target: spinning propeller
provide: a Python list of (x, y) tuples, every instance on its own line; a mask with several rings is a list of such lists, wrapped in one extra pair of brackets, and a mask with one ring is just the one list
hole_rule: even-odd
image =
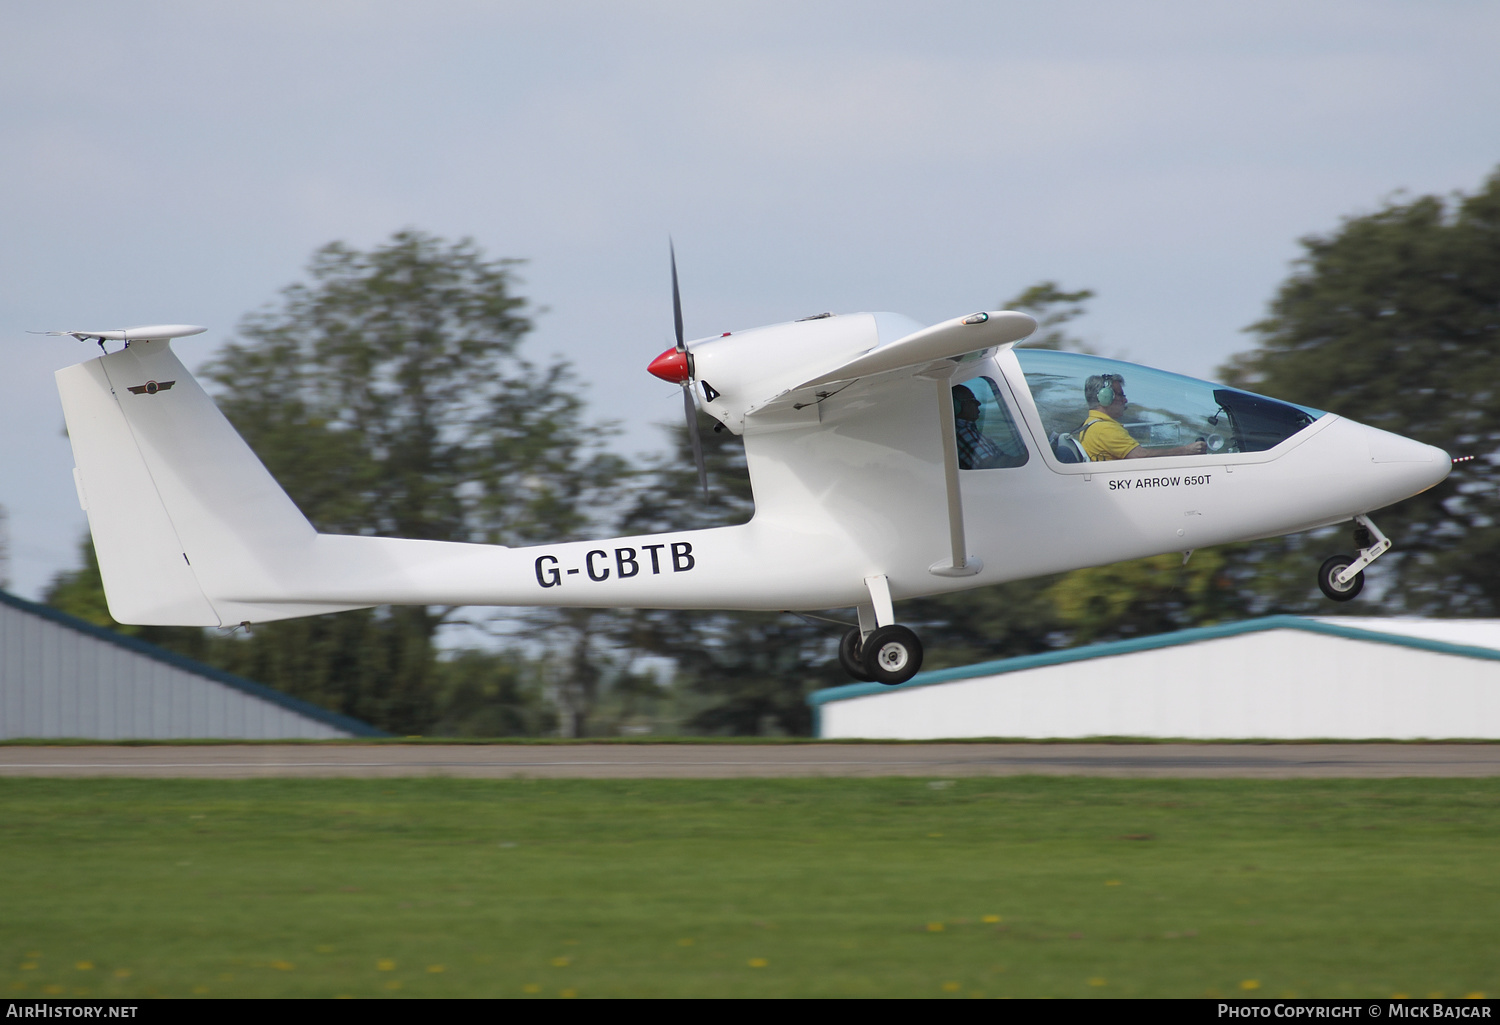
[(675, 337), (675, 348), (664, 351), (649, 364), (648, 371), (655, 377), (681, 385), (688, 432), (697, 468), (700, 485), (706, 498), (708, 493), (706, 465), (698, 426), (695, 402), (691, 392), (693, 373), (691, 355), (686, 348), (674, 247), (669, 240)]

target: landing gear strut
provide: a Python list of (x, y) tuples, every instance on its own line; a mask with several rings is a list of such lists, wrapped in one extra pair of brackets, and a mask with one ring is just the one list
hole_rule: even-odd
[(847, 632), (840, 641), (839, 661), (842, 668), (856, 680), (892, 685), (901, 684), (911, 679), (920, 669), (923, 657), (922, 645), (916, 634), (908, 628), (896, 625), (887, 578), (882, 575), (873, 575), (865, 578), (871, 601), (857, 607), (859, 626)]
[(1318, 571), (1318, 584), (1325, 596), (1334, 601), (1343, 602), (1351, 600), (1359, 594), (1364, 584), (1364, 569), (1393, 545), (1365, 515), (1358, 515), (1353, 518), (1357, 524), (1354, 534), (1354, 542), (1359, 548), (1358, 556), (1338, 555), (1326, 559)]

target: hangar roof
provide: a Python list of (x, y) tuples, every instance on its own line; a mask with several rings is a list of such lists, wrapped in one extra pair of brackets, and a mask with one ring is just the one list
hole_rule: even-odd
[(1003, 659), (923, 673), (902, 685), (890, 686), (874, 683), (857, 683), (814, 691), (806, 700), (815, 707), (831, 702), (1049, 666), (1184, 645), (1258, 632), (1289, 629), (1500, 662), (1500, 620), (1442, 620), (1407, 618), (1345, 617), (1312, 618), (1289, 615), (1279, 615), (1122, 641), (1100, 643), (1047, 653)]
[(1500, 650), (1500, 619), (1427, 619), (1412, 617), (1313, 617), (1315, 622), (1383, 633), (1396, 634), (1462, 646), (1490, 648)]

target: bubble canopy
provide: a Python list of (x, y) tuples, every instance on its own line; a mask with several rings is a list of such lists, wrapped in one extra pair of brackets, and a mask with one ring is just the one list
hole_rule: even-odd
[(1148, 447), (1185, 445), (1204, 438), (1210, 453), (1266, 451), (1323, 417), (1326, 412), (1205, 381), (1118, 360), (1070, 352), (1036, 349), (1015, 349), (1016, 356), (1049, 437), (1077, 432), (1088, 415), (1089, 405), (1085, 398), (1085, 382), (1094, 375), (1119, 375), (1129, 403), (1119, 421), (1139, 444)]

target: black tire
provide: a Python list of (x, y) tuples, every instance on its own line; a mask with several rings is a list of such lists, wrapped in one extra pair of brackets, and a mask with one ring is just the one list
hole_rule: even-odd
[(870, 680), (886, 685), (898, 685), (910, 679), (920, 670), (923, 654), (921, 642), (913, 631), (897, 624), (876, 629), (864, 642), (862, 654), (863, 667)]
[(1346, 584), (1340, 585), (1336, 580), (1336, 575), (1355, 561), (1355, 557), (1346, 555), (1336, 555), (1325, 560), (1318, 571), (1318, 584), (1325, 597), (1337, 602), (1346, 602), (1355, 598), (1363, 588), (1365, 575), (1362, 571)]
[(871, 678), (865, 670), (862, 660), (862, 634), (860, 629), (856, 627), (845, 634), (839, 645), (838, 656), (840, 665), (849, 676), (859, 681), (870, 682)]

